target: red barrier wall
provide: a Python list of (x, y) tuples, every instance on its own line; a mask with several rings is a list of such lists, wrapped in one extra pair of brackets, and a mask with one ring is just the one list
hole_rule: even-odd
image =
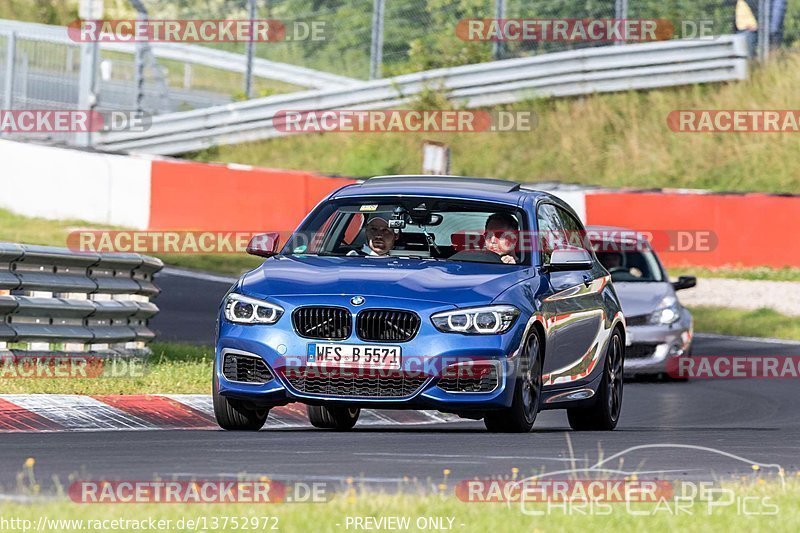
[(653, 230), (709, 230), (716, 236), (716, 246), (710, 251), (658, 251), (663, 263), (672, 266), (688, 265), (713, 267), (724, 266), (763, 266), (780, 267), (800, 265), (800, 197), (785, 197), (760, 194), (731, 195), (713, 194), (645, 193), (586, 193), (587, 223), (593, 225), (613, 225), (642, 231)]
[(150, 219), (149, 229), (235, 230), (240, 231), (292, 231), (307, 213), (326, 195), (337, 188), (354, 182), (350, 179), (323, 177), (309, 172), (240, 167), (173, 160), (153, 160), (152, 165)]

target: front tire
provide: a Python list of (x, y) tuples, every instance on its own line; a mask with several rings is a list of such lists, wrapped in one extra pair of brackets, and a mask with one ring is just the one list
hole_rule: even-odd
[(360, 415), (360, 409), (337, 406), (328, 407), (324, 406), (307, 405), (307, 412), (310, 423), (315, 427), (322, 429), (331, 429), (343, 431), (352, 429), (355, 425)]
[(568, 420), (572, 429), (578, 431), (610, 431), (616, 428), (621, 410), (623, 390), (624, 356), (622, 337), (619, 330), (615, 330), (609, 342), (602, 380), (592, 407), (568, 409)]
[(534, 331), (526, 342), (525, 348), (520, 357), (520, 368), (517, 374), (513, 399), (511, 407), (488, 413), (484, 418), (484, 423), (488, 431), (492, 432), (513, 433), (526, 433), (531, 431), (539, 410), (542, 387), (542, 357), (541, 342), (538, 332)]
[(215, 417), (218, 424), (222, 429), (233, 431), (258, 431), (263, 427), (268, 417), (269, 412), (269, 408), (259, 409), (254, 409), (250, 408), (242, 401), (227, 398), (221, 395), (218, 390), (218, 383), (216, 378), (213, 379), (213, 404)]

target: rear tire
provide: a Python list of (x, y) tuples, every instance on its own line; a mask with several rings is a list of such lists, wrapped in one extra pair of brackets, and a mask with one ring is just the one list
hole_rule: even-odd
[(610, 431), (616, 428), (621, 410), (623, 387), (624, 359), (622, 337), (619, 331), (615, 330), (609, 342), (602, 379), (594, 404), (586, 408), (574, 408), (567, 411), (569, 424), (574, 431)]
[(488, 431), (492, 432), (513, 433), (526, 433), (531, 431), (539, 411), (542, 386), (542, 354), (540, 336), (535, 330), (526, 341), (525, 349), (520, 357), (520, 368), (517, 373), (514, 394), (511, 407), (488, 413), (484, 418), (484, 423)]
[(213, 379), (213, 404), (215, 417), (218, 424), (222, 429), (233, 431), (258, 431), (263, 427), (268, 417), (269, 412), (269, 408), (257, 409), (249, 408), (244, 402), (233, 399), (229, 399), (219, 394), (217, 379)]
[(360, 415), (360, 409), (337, 406), (328, 407), (324, 406), (307, 405), (307, 411), (309, 420), (313, 426), (322, 429), (331, 429), (343, 431), (352, 429), (355, 425)]

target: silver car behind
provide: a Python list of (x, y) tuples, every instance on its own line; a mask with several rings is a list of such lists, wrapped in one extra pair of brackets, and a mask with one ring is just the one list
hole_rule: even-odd
[(649, 243), (642, 235), (632, 230), (596, 226), (587, 228), (588, 235), (598, 258), (611, 275), (613, 284), (620, 299), (627, 324), (627, 337), (625, 355), (625, 376), (648, 375), (669, 378), (669, 368), (678, 368), (667, 362), (672, 359), (691, 355), (693, 331), (693, 321), (691, 313), (678, 300), (676, 291), (696, 286), (696, 278), (688, 276), (681, 277), (677, 282), (670, 282), (668, 275)]

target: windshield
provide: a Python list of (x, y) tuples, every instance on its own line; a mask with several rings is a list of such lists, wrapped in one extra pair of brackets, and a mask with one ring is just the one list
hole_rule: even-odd
[(596, 257), (610, 273), (613, 282), (664, 282), (664, 277), (660, 265), (654, 253), (649, 249), (642, 249), (641, 245), (637, 246), (640, 250), (603, 251), (597, 251), (602, 247), (594, 243)]
[(347, 257), (368, 257), (376, 259), (399, 258), (426, 260), (455, 261), (522, 265), (529, 264), (529, 255), (517, 249), (516, 243), (519, 230), (524, 228), (521, 213), (507, 206), (467, 201), (416, 197), (399, 199), (349, 199), (345, 201), (329, 203), (319, 208), (291, 238), (282, 251), (283, 255), (321, 255)]

